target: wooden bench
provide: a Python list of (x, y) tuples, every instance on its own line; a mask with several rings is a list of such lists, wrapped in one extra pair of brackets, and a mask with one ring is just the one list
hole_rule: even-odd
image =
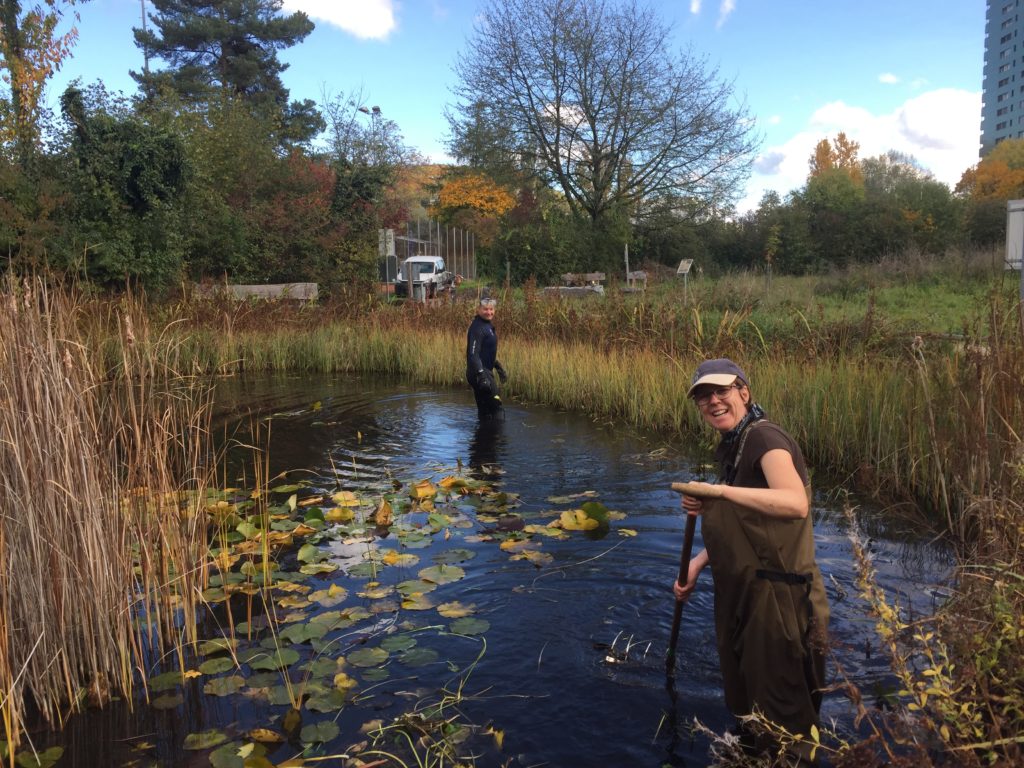
[(304, 301), (315, 301), (318, 297), (318, 283), (255, 284), (251, 285), (237, 284), (209, 283), (211, 284), (196, 284), (194, 288), (197, 295), (210, 296), (222, 293), (237, 299), (259, 298), (264, 299), (280, 299)]
[(545, 294), (563, 296), (577, 296), (604, 295), (604, 288), (601, 284), (606, 278), (605, 274), (600, 272), (592, 273), (567, 273), (560, 276), (564, 285), (545, 287), (543, 290)]
[(579, 287), (599, 285), (605, 281), (606, 277), (605, 273), (601, 272), (593, 272), (591, 273), (566, 273), (561, 276), (564, 286), (569, 287)]
[(646, 291), (647, 283), (647, 273), (644, 271), (633, 271), (626, 274), (626, 292)]

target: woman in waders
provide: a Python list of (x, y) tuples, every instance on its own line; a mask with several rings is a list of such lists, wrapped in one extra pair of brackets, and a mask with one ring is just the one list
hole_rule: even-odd
[[(753, 402), (747, 376), (733, 361), (724, 358), (705, 361), (698, 367), (689, 391), (704, 420), (722, 434), (715, 456), (720, 471), (719, 484), (686, 483), (681, 505), (688, 514), (700, 515), (705, 550), (691, 559), (686, 584), (674, 583), (676, 600), (687, 600), (703, 567), (710, 565), (714, 584), (715, 625), (726, 704), (737, 718), (758, 711), (768, 719), (807, 740), (812, 726), (817, 726), (824, 678), (825, 640), (829, 611), (821, 575), (815, 561), (812, 522), (809, 514), (811, 491), (804, 459), (798, 445), (782, 428), (766, 419), (763, 410)], [(805, 764), (811, 749), (789, 749), (782, 759), (789, 764)], [(740, 734), (745, 748), (769, 749), (774, 742), (760, 743), (741, 727)]]

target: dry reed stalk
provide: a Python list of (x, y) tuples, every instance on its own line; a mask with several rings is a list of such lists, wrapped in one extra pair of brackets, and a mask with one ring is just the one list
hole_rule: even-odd
[[(5, 732), (12, 747), (19, 743), (25, 724), (24, 702), (30, 696), (44, 721), (59, 725), (69, 704), (73, 711), (82, 705), (87, 687), (93, 703), (103, 704), (113, 689), (131, 698), (135, 670), (145, 668), (148, 644), (135, 627), (135, 618), (158, 621), (162, 637), (180, 643), (195, 638), (193, 617), (205, 554), (205, 519), (199, 491), (203, 489), (208, 399), (199, 387), (175, 374), (174, 345), (151, 343), (146, 329), (138, 329), (139, 306), (123, 306), (122, 365), (109, 372), (98, 369), (98, 352), (83, 341), (88, 307), (72, 289), (50, 288), (40, 279), (18, 282), (8, 276), (0, 309), (0, 538), (3, 595), (0, 605), (0, 664)], [(185, 487), (193, 491), (186, 505), (177, 500)]]

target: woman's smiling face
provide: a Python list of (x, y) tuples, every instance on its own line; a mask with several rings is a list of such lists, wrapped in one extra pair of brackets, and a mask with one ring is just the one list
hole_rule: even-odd
[(747, 406), (750, 400), (749, 388), (738, 380), (731, 385), (726, 386), (704, 385), (694, 391), (693, 396), (703, 417), (708, 424), (720, 432), (725, 433), (735, 428), (747, 413)]

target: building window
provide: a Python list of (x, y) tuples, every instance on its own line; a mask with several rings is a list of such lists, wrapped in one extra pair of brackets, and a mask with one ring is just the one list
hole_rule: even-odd
[(1005, 115), (1008, 111), (1008, 107), (1004, 107), (997, 110), (997, 116), (1001, 116)]
[(1007, 125), (1008, 121), (1003, 121), (996, 124), (996, 128), (994, 128), (998, 131), (1005, 129)]
[(1001, 38), (1000, 41), (1001, 44), (1008, 42), (1012, 39), (1012, 33), (1008, 33)]
[(1001, 73), (1005, 72), (1011, 69), (1011, 64), (1007, 63), (1000, 66), (998, 71)]
[(1002, 87), (1006, 85), (1010, 82), (1011, 78), (1007, 77), (1000, 80), (997, 87)]

